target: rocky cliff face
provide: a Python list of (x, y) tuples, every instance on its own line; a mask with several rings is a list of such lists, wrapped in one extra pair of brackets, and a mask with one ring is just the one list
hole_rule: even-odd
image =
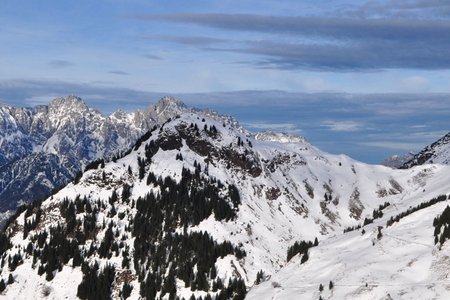
[(155, 125), (187, 109), (181, 102), (169, 97), (165, 97), (155, 104), (150, 106), (145, 110), (128, 113), (119, 111), (107, 117), (96, 110), (88, 107), (82, 99), (74, 96), (63, 98), (56, 98), (48, 106), (39, 106), (32, 108), (17, 108), (5, 106), (0, 107), (0, 212), (16, 208), (18, 203), (27, 203), (35, 199), (47, 196), (53, 189), (61, 187), (68, 182), (91, 161), (102, 158), (110, 158), (117, 153), (129, 148), (138, 138)]

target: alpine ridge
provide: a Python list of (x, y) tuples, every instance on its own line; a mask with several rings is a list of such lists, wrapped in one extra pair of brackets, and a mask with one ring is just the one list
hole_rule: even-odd
[[(9, 299), (37, 297), (49, 299), (107, 299), (111, 298), (182, 299), (271, 299), (326, 298), (337, 299), (374, 299), (418, 295), (424, 299), (449, 297), (446, 281), (450, 268), (445, 252), (448, 247), (445, 231), (434, 229), (433, 220), (441, 214), (448, 202), (450, 166), (430, 164), (403, 170), (361, 163), (343, 155), (328, 154), (313, 146), (302, 137), (270, 132), (253, 135), (240, 126), (233, 118), (204, 110), (182, 109), (159, 126), (154, 126), (121, 155), (91, 164), (81, 176), (45, 200), (22, 208), (8, 221), (6, 229), (0, 236), (1, 274), (0, 287), (4, 286), (3, 295)], [(326, 289), (321, 291), (318, 285), (325, 285)], [(153, 112), (160, 114), (165, 111), (160, 109)]]
[(433, 163), (450, 164), (450, 133), (447, 134), (432, 144), (427, 146), (422, 150), (418, 153), (414, 155), (407, 161), (400, 168), (409, 168), (414, 166), (421, 165), (429, 163)]
[(152, 127), (187, 109), (183, 103), (171, 97), (164, 97), (158, 103), (151, 105), (143, 111), (127, 112), (118, 111), (106, 117), (96, 110), (88, 107), (81, 98), (74, 96), (54, 99), (49, 105), (30, 108), (17, 108), (6, 106), (0, 106), (0, 212), (14, 210), (19, 204), (28, 203), (35, 199), (42, 199), (49, 195), (52, 190), (62, 187), (76, 176), (89, 162), (103, 158), (110, 158), (117, 153), (127, 149), (141, 136)]

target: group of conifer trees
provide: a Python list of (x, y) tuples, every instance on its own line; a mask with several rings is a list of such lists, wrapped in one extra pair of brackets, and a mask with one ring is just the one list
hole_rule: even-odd
[[(25, 222), (27, 229), (23, 234), (31, 240), (27, 247), (13, 256), (3, 256), (2, 265), (7, 263), (11, 272), (23, 262), (23, 255), (31, 256), (38, 274), (44, 276), (49, 281), (72, 260), (71, 267), (81, 267), (83, 279), (78, 287), (77, 294), (80, 299), (110, 299), (111, 289), (115, 276), (115, 268), (110, 266), (99, 268), (98, 263), (86, 263), (92, 258), (97, 257), (109, 260), (112, 256), (122, 256), (122, 268), (130, 269), (130, 252), (134, 255), (133, 265), (141, 283), (139, 288), (141, 296), (152, 300), (159, 291), (161, 296), (169, 295), (169, 299), (176, 299), (176, 279), (183, 280), (192, 291), (200, 290), (205, 291), (216, 299), (243, 299), (246, 293), (246, 288), (242, 279), (234, 278), (225, 283), (217, 275), (216, 260), (232, 254), (239, 260), (245, 256), (244, 251), (228, 242), (217, 243), (205, 232), (187, 232), (187, 227), (198, 224), (212, 215), (218, 220), (230, 220), (235, 218), (240, 201), (239, 191), (232, 185), (226, 187), (218, 180), (204, 176), (199, 170), (200, 164), (197, 164), (195, 173), (184, 168), (179, 184), (169, 177), (165, 178), (157, 177), (153, 173), (148, 174), (148, 184), (158, 187), (161, 192), (157, 194), (150, 193), (145, 197), (134, 200), (130, 199), (133, 187), (124, 183), (120, 196), (114, 189), (108, 202), (78, 196), (73, 199), (64, 199), (60, 204), (59, 209), (64, 222), (55, 224), (48, 230), (42, 230), (29, 236), (29, 232), (35, 229), (42, 219), (42, 211), (40, 205), (31, 205), (26, 209)], [(127, 204), (138, 211), (133, 218), (121, 212), (117, 213), (115, 207), (120, 204)], [(0, 236), (0, 249), (2, 253), (12, 245), (7, 236), (3, 232)], [(116, 218), (128, 220), (130, 224), (125, 228), (128, 233), (119, 233)], [(125, 281), (121, 291), (122, 298), (129, 295), (134, 287)], [(124, 240), (131, 236), (135, 238), (132, 250), (124, 244)], [(99, 222), (99, 213), (108, 216), (109, 221)], [(96, 241), (99, 231), (105, 231), (102, 240)]]
[(434, 240), (435, 244), (441, 243), (440, 244), (442, 245), (446, 240), (450, 239), (450, 208), (448, 205), (444, 210), (440, 216), (436, 217), (433, 221), (433, 225), (435, 229), (434, 232)]
[[(192, 291), (199, 290), (209, 292), (218, 297), (215, 299), (243, 298), (245, 294), (245, 285), (241, 279), (233, 279), (227, 283), (217, 276), (215, 263), (218, 259), (230, 254), (235, 256), (239, 259), (245, 257), (245, 252), (234, 246), (229, 242), (216, 243), (206, 232), (187, 232), (187, 227), (198, 224), (212, 215), (218, 220), (232, 220), (236, 215), (236, 210), (241, 201), (236, 187), (228, 185), (228, 197), (219, 196), (225, 188), (221, 182), (213, 178), (205, 177), (199, 172), (200, 164), (195, 164), (196, 168), (194, 174), (184, 168), (179, 184), (169, 177), (162, 179), (149, 173), (147, 183), (160, 187), (161, 192), (157, 195), (150, 193), (146, 197), (137, 199), (136, 204), (137, 212), (133, 220), (132, 234), (135, 238), (134, 247), (134, 268), (139, 271), (140, 291), (141, 296), (151, 299), (160, 291), (162, 296), (168, 294), (170, 299), (176, 299), (176, 278), (182, 280)], [(176, 232), (178, 228), (183, 228), (183, 232)]]
[(298, 254), (303, 255), (301, 260), (301, 264), (307, 261), (309, 258), (308, 249), (319, 244), (317, 238), (315, 238), (314, 242), (310, 241), (305, 241), (295, 242), (294, 245), (290, 246), (287, 251), (287, 262), (289, 262), (294, 256)]
[(439, 202), (445, 201), (450, 198), (445, 195), (441, 195), (439, 196), (434, 198), (428, 201), (422, 203), (416, 206), (408, 208), (407, 210), (395, 216), (396, 217), (393, 216), (387, 221), (386, 226), (387, 227), (391, 226), (393, 223), (397, 222), (404, 217), (405, 217), (417, 211), (431, 206)]

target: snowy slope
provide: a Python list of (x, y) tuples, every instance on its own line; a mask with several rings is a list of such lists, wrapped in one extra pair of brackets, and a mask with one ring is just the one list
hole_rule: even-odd
[[(393, 170), (386, 167), (363, 164), (343, 155), (333, 155), (325, 153), (308, 143), (304, 138), (272, 133), (264, 133), (252, 136), (232, 119), (209, 112), (189, 111), (170, 121), (122, 158), (86, 172), (76, 184), (72, 183), (42, 203), (42, 214), (36, 227), (23, 239), (25, 211), (8, 227), (7, 234), (14, 246), (4, 252), (5, 259), (17, 252), (24, 253), (33, 236), (58, 224), (66, 224), (60, 207), (64, 199), (86, 198), (93, 205), (100, 205), (97, 216), (97, 237), (79, 245), (82, 253), (87, 251), (91, 244), (99, 246), (104, 238), (107, 224), (111, 222), (113, 230), (126, 237), (124, 241), (130, 249), (131, 262), (139, 244), (129, 232), (139, 213), (134, 203), (149, 193), (161, 193), (161, 186), (146, 180), (149, 174), (172, 178), (180, 184), (183, 180), (183, 168), (198, 173), (201, 181), (209, 184), (218, 180), (224, 184), (218, 188), (218, 195), (227, 201), (232, 185), (237, 187), (241, 199), (235, 217), (218, 220), (214, 212), (196, 224), (171, 229), (178, 234), (206, 231), (219, 243), (227, 241), (247, 253), (244, 257), (238, 257), (237, 253), (218, 258), (214, 263), (218, 277), (224, 282), (234, 278), (242, 279), (248, 288), (253, 286), (258, 272), (262, 270), (271, 279), (251, 290), (248, 297), (269, 299), (273, 296), (283, 299), (304, 293), (306, 299), (318, 297), (318, 283), (327, 284), (330, 279), (336, 282), (336, 299), (352, 297), (352, 284), (361, 285), (363, 281), (380, 286), (370, 288), (368, 299), (383, 297), (386, 290), (381, 284), (391, 281), (400, 285), (417, 281), (419, 290), (441, 296), (446, 291), (439, 285), (428, 288), (427, 284), (435, 280), (432, 270), (420, 277), (411, 275), (418, 270), (431, 270), (429, 262), (442, 256), (433, 253), (434, 249), (430, 224), (444, 204), (439, 204), (402, 220), (382, 232), (386, 235), (372, 247), (372, 242), (378, 223), (383, 224), (392, 216), (450, 190), (450, 167), (443, 165), (427, 165), (404, 170)], [(1, 277), (6, 280), (11, 273), (16, 282), (6, 287), (4, 294), (8, 299), (39, 297), (45, 287), (51, 290), (49, 299), (74, 298), (82, 277), (80, 267), (63, 267), (50, 282), (32, 270), (32, 256), (24, 256), (23, 263), (12, 271), (3, 266)], [(115, 264), (118, 274), (131, 271), (128, 282), (133, 285), (132, 298), (139, 296), (139, 273), (133, 266), (125, 270), (121, 265), (124, 252), (120, 250), (117, 257), (107, 260), (97, 255), (86, 257), (85, 261)], [(286, 264), (287, 249), (297, 241), (316, 238), (320, 241), (319, 247), (310, 249), (310, 260), (300, 266), (298, 257)], [(392, 203), (384, 211), (384, 217), (365, 227), (367, 233), (363, 235), (357, 231), (341, 234), (345, 228), (361, 224), (366, 217), (372, 217), (372, 212), (385, 202)], [(187, 288), (178, 276), (176, 294), (188, 299), (193, 292), (198, 296), (206, 296), (205, 290)], [(131, 203), (120, 197), (117, 203), (111, 204), (110, 198), (114, 189), (120, 195), (127, 186), (131, 186)], [(150, 160), (143, 170), (140, 163), (146, 156), (149, 149), (154, 149)], [(112, 294), (117, 298), (121, 280), (115, 276)], [(170, 266), (160, 271), (168, 278), (171, 271)], [(87, 214), (80, 212), (75, 215), (80, 222)], [(344, 291), (338, 292), (338, 284), (350, 286)], [(402, 287), (391, 289), (395, 296), (402, 292)], [(416, 239), (426, 246), (407, 243)], [(29, 221), (36, 217), (35, 210), (30, 211)], [(301, 291), (295, 290), (302, 282), (306, 283)], [(282, 288), (274, 288), (272, 282), (279, 282)], [(362, 267), (371, 262), (367, 271)], [(218, 293), (208, 289), (211, 296)], [(389, 270), (385, 265), (394, 265)], [(34, 241), (30, 247), (37, 247)], [(423, 218), (413, 219), (423, 214)], [(399, 277), (390, 278), (398, 273)]]
[[(362, 234), (360, 230), (351, 232), (325, 240), (318, 246), (310, 249), (308, 262), (300, 265), (300, 257), (296, 257), (284, 268), (267, 281), (252, 289), (248, 295), (248, 299), (319, 299), (320, 295), (324, 299), (450, 299), (450, 282), (448, 278), (450, 271), (450, 262), (448, 254), (450, 249), (450, 245), (446, 242), (440, 250), (433, 240), (433, 219), (441, 213), (450, 201), (446, 201), (414, 213), (402, 219), (392, 226), (382, 230), (382, 238), (378, 238), (377, 226), (385, 226), (385, 219), (365, 227), (366, 234)], [(319, 288), (320, 283), (324, 286), (324, 290), (320, 293)], [(331, 280), (334, 286), (330, 291), (329, 286)]]

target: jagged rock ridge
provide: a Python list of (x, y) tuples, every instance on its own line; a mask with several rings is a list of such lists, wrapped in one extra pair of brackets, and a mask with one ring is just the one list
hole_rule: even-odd
[(19, 203), (27, 203), (33, 200), (47, 196), (53, 189), (61, 187), (68, 182), (91, 161), (102, 158), (109, 158), (121, 151), (127, 149), (142, 135), (156, 124), (159, 124), (187, 109), (185, 105), (171, 97), (164, 97), (158, 103), (149, 106), (146, 110), (129, 113), (118, 111), (106, 117), (96, 110), (88, 107), (81, 98), (73, 96), (63, 98), (57, 98), (48, 105), (31, 108), (17, 108), (6, 106), (0, 106), (0, 212), (15, 209)]

